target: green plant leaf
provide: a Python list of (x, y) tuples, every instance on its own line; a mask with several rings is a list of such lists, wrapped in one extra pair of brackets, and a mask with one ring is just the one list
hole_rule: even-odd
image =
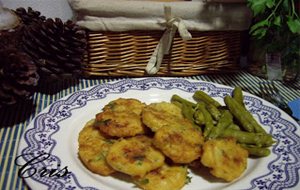
[(274, 0), (267, 0), (266, 5), (267, 7), (271, 9), (272, 8), (276, 5), (275, 4)]
[(253, 12), (254, 16), (258, 16), (257, 15), (264, 12), (266, 8), (267, 2), (271, 0), (248, 0), (248, 5), (251, 9)]
[(287, 24), (291, 32), (295, 34), (296, 33), (300, 34), (300, 19), (293, 19), (292, 17), (288, 17)]
[(267, 29), (265, 28), (261, 28), (256, 30), (252, 33), (252, 36), (256, 38), (257, 39), (263, 39), (261, 38), (265, 37), (266, 33), (267, 33)]
[(289, 0), (284, 0), (282, 6), (284, 10), (288, 12), (290, 9), (289, 4)]
[(259, 28), (269, 27), (269, 23), (268, 20), (264, 20), (260, 21), (253, 25), (252, 26), (250, 29), (250, 34), (251, 34), (256, 30)]
[(281, 26), (281, 17), (280, 16), (276, 16), (273, 22), (273, 24), (277, 26)]

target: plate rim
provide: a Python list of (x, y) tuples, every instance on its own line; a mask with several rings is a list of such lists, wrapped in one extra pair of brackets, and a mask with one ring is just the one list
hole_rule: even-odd
[[(35, 116), (30, 122), (24, 130), (21, 137), (17, 152), (19, 156), (23, 153), (24, 147), (22, 149), (22, 141), (24, 145), (24, 143), (26, 134), (30, 129), (34, 129), (34, 124), (39, 116), (47, 113), (49, 114), (53, 113), (54, 107), (61, 105), (58, 103), (67, 102), (71, 102), (75, 99), (79, 97), (80, 95), (88, 92), (93, 93), (93, 91), (97, 91), (97, 88), (100, 88), (119, 86), (123, 84), (139, 82), (144, 81), (144, 83), (151, 81), (154, 81), (167, 83), (171, 83), (171, 81), (175, 82), (176, 81), (180, 83), (184, 83), (188, 85), (194, 85), (204, 83), (214, 87), (216, 89), (220, 88), (224, 88), (232, 91), (233, 87), (225, 85), (207, 81), (191, 79), (182, 78), (162, 77), (152, 77), (150, 78), (137, 78), (139, 79), (133, 78), (121, 79), (107, 82), (85, 88), (82, 89), (76, 92), (73, 92), (61, 98), (47, 106), (39, 113), (35, 115)], [(260, 101), (260, 104), (267, 102), (267, 106), (265, 106), (275, 110), (281, 115), (283, 112), (285, 117), (288, 117), (289, 121), (285, 121), (294, 125), (295, 125), (294, 130), (296, 132), (298, 123), (296, 121), (284, 112), (267, 101), (259, 97), (247, 92), (242, 91), (245, 93), (245, 98), (251, 98), (251, 97)], [(299, 185), (299, 176), (296, 171), (297, 178), (295, 183), (294, 181), (294, 186)], [(257, 187), (257, 183), (256, 185), (251, 179), (251, 185), (250, 189)], [(27, 180), (25, 179), (26, 183), (32, 188), (32, 183), (30, 186), (30, 181), (33, 179)], [(265, 185), (263, 181), (261, 181), (261, 185)], [(295, 133), (296, 136), (299, 137), (299, 135)], [(268, 167), (271, 167), (269, 162)], [(298, 171), (300, 166), (297, 167)], [(132, 90), (130, 87), (128, 90)], [(88, 189), (93, 189), (92, 187)], [(35, 179), (32, 180), (35, 181)], [(282, 186), (285, 187), (287, 186)]]

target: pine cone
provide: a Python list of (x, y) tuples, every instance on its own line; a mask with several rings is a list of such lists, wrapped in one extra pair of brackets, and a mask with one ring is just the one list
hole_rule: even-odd
[(1, 49), (0, 52), (0, 106), (6, 104), (13, 104), (21, 100), (27, 99), (31, 96), (35, 86), (37, 85), (39, 79), (39, 75), (37, 73), (37, 69), (35, 65), (30, 56), (16, 49), (10, 49)]
[(41, 78), (51, 78), (72, 77), (77, 76), (81, 74), (81, 67), (86, 49), (86, 36), (85, 31), (81, 29), (71, 21), (68, 21), (64, 24), (60, 19), (56, 18), (55, 20), (51, 19), (47, 19), (44, 21), (38, 21), (33, 23), (24, 30), (24, 34), (22, 40), (22, 46), (25, 52), (32, 56), (35, 61), (38, 65), (39, 71)]
[(25, 8), (21, 7), (19, 8), (18, 8), (14, 11), (16, 15), (18, 15), (21, 19), (21, 20), (24, 25), (28, 25), (42, 21), (45, 21), (46, 19), (46, 17), (41, 15), (42, 14), (38, 11), (33, 10), (31, 7), (28, 7), (27, 11)]
[(19, 8), (14, 11), (6, 8), (4, 9), (11, 12), (16, 18), (17, 16), (18, 21), (17, 25), (13, 28), (11, 28), (8, 30), (0, 30), (0, 49), (11, 48), (16, 48), (20, 49), (20, 44), (21, 38), (23, 34), (23, 30), (29, 25), (45, 20), (45, 17), (40, 15), (40, 12), (36, 11), (29, 7), (27, 11), (23, 8)]
[(18, 48), (20, 45), (20, 41), (22, 34), (22, 26), (19, 26), (19, 27), (9, 30), (5, 31), (1, 31), (0, 29), (0, 49), (13, 48)]

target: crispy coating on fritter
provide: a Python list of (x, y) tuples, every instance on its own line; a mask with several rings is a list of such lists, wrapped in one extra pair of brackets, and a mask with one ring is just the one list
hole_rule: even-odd
[(187, 177), (187, 167), (183, 166), (170, 166), (165, 164), (161, 167), (157, 169), (153, 170), (148, 173), (143, 177), (139, 178), (135, 178), (134, 181), (139, 187), (145, 190), (179, 190), (185, 185)]
[(175, 124), (179, 122), (183, 117), (182, 113), (180, 108), (174, 104), (166, 102), (161, 102), (159, 103), (153, 103), (148, 105), (143, 109), (142, 113), (142, 117), (143, 123), (153, 131), (155, 132), (156, 131), (160, 128), (166, 125)]
[(148, 172), (152, 170), (156, 169), (160, 167), (164, 164), (164, 155), (159, 151), (152, 147), (152, 140), (145, 136), (137, 136), (126, 139), (122, 139), (117, 142), (113, 144), (108, 153), (106, 159), (109, 165), (116, 170), (123, 173), (127, 174), (131, 176), (144, 176)]
[(142, 110), (145, 106), (145, 104), (136, 99), (129, 98), (129, 99), (120, 98), (110, 102), (104, 106), (103, 111), (96, 115), (96, 124), (103, 133), (109, 136), (116, 137), (129, 137), (137, 135), (144, 134), (146, 129), (144, 125), (141, 120), (141, 114)]
[(106, 176), (116, 171), (113, 168), (108, 165), (105, 158), (109, 149), (113, 143), (114, 141), (106, 138), (98, 129), (99, 128), (94, 127), (94, 120), (91, 120), (86, 124), (84, 128), (80, 131), (78, 140), (79, 144), (79, 148), (78, 153), (80, 159), (87, 168), (91, 171), (98, 174)]
[(221, 178), (227, 181), (231, 181), (237, 178), (246, 170), (247, 164), (248, 152), (244, 149), (238, 144), (236, 143), (235, 139), (229, 138), (231, 139), (215, 139), (206, 141), (203, 147), (203, 153), (201, 159), (201, 163), (205, 166), (211, 168), (211, 174), (219, 178)]
[(175, 125), (173, 126), (164, 126), (157, 130), (154, 136), (154, 140), (153, 142), (155, 146), (159, 149), (168, 157), (175, 163), (189, 163), (195, 160), (201, 156), (202, 144), (204, 143), (204, 139), (201, 132), (195, 128)]
[(146, 129), (144, 125), (141, 120), (140, 116), (130, 111), (126, 112), (104, 111), (105, 112), (101, 112), (96, 115), (96, 126), (105, 134), (114, 137), (129, 137), (145, 133)]
[(103, 111), (108, 111), (125, 112), (129, 112), (127, 111), (133, 112), (138, 115), (140, 115), (142, 111), (142, 110), (145, 106), (145, 103), (143, 103), (140, 101), (136, 99), (130, 98), (124, 99), (126, 98), (120, 98), (115, 100), (114, 100), (110, 102), (106, 105), (104, 106)]

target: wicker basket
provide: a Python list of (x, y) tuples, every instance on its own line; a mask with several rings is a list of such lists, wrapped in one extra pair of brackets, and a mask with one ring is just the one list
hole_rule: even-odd
[[(247, 0), (209, 0), (178, 2), (162, 0), (143, 1), (137, 0), (126, 1), (92, 0), (88, 1), (82, 0), (68, 0), (72, 9), (76, 14), (77, 24), (87, 29), (87, 40), (88, 44), (83, 67), (83, 71), (86, 76), (129, 76), (133, 77), (150, 76), (189, 76), (202, 74), (226, 72), (234, 72), (238, 70), (242, 44), (241, 36), (248, 29), (251, 22), (252, 13), (247, 6)], [(174, 38), (170, 31), (178, 30), (181, 34), (177, 33)], [(166, 51), (170, 53), (164, 56), (160, 66), (161, 57)], [(188, 35), (184, 35), (190, 32), (193, 39)], [(180, 21), (183, 21), (183, 25), (179, 26)], [(172, 42), (170, 50), (169, 47), (171, 40)], [(147, 73), (156, 73), (151, 75)], [(190, 39), (186, 41), (182, 39)]]
[[(159, 71), (155, 76), (188, 76), (211, 73), (230, 72), (238, 71), (239, 67), (238, 61), (240, 57), (241, 41), (241, 31), (218, 31), (198, 32), (191, 32), (193, 38), (188, 41), (183, 41), (177, 33), (174, 39), (169, 55), (165, 56)], [(88, 43), (87, 53), (85, 57), (84, 66), (83, 70), (85, 75), (90, 76), (148, 76), (145, 69), (149, 59), (159, 41), (164, 31), (148, 31), (112, 32), (94, 32), (88, 31), (87, 39)]]

